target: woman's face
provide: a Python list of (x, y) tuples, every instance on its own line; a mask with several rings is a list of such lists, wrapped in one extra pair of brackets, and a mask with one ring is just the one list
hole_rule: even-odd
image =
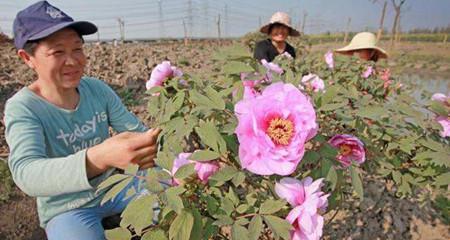
[[(28, 55), (28, 59), (27, 64), (35, 70), (38, 76), (38, 78), (58, 88), (66, 89), (75, 88), (79, 85), (87, 60), (83, 50), (83, 42), (77, 32), (68, 28), (59, 31), (40, 41), (39, 42), (35, 50), (33, 55)], [(23, 50), (19, 50), (19, 55), (23, 55)]]
[(373, 58), (374, 50), (372, 49), (361, 49), (359, 50), (355, 50), (354, 53), (357, 56), (361, 59), (367, 61), (368, 61)]
[(284, 42), (288, 36), (289, 34), (289, 28), (283, 25), (275, 25), (271, 28), (270, 35), (272, 40), (276, 42)]

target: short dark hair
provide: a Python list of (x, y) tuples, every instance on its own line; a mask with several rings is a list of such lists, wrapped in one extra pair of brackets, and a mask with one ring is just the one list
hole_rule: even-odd
[[(30, 40), (26, 42), (23, 48), (29, 55), (34, 56), (35, 51), (37, 46), (41, 40), (46, 39), (44, 38), (42, 39), (34, 40)], [(76, 31), (82, 42), (83, 44), (85, 41), (83, 37), (80, 33)], [(74, 28), (73, 30), (75, 30)]]

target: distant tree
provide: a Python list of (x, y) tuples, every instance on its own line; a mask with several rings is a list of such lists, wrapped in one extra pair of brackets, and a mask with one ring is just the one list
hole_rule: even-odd
[(407, 0), (391, 0), (393, 6), (395, 11), (395, 16), (393, 24), (391, 33), (391, 37), (390, 42), (391, 40), (391, 45), (392, 47), (394, 43), (394, 39), (398, 39), (399, 30), (399, 26), (401, 10), (402, 7), (406, 1)]

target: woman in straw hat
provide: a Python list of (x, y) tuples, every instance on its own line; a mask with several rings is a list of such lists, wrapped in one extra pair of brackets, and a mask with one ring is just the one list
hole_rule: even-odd
[(291, 26), (291, 20), (288, 14), (281, 12), (276, 12), (271, 18), (269, 23), (261, 27), (260, 32), (265, 33), (271, 37), (257, 43), (254, 54), (254, 58), (260, 60), (264, 59), (270, 62), (278, 55), (287, 53), (294, 58), (296, 57), (295, 50), (291, 45), (286, 42), (287, 36), (300, 36), (299, 32)]
[(376, 38), (374, 34), (369, 32), (362, 32), (357, 34), (356, 34), (348, 45), (342, 48), (335, 50), (336, 53), (352, 56), (356, 54), (360, 59), (367, 61), (372, 61), (377, 62), (381, 58), (388, 58), (386, 51), (376, 45)]

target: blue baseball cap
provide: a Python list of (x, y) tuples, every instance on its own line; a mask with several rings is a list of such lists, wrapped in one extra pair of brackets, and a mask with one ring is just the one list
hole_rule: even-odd
[(19, 12), (17, 14), (13, 24), (14, 38), (14, 43), (17, 49), (22, 49), (28, 40), (38, 40), (46, 37), (64, 28), (70, 27), (76, 31), (81, 35), (88, 35), (97, 32), (97, 27), (92, 23), (85, 21), (75, 21), (69, 16), (57, 8), (53, 6), (46, 1), (40, 1), (32, 5), (31, 5)]

